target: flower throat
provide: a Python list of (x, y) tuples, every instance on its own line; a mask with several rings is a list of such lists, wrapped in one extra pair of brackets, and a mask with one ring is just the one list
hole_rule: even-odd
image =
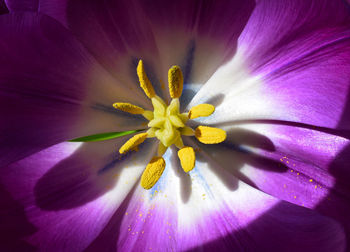
[(157, 138), (159, 141), (157, 155), (151, 159), (143, 173), (141, 179), (141, 184), (143, 188), (150, 189), (155, 185), (161, 176), (165, 168), (166, 164), (162, 156), (171, 145), (175, 145), (178, 150), (178, 156), (184, 172), (190, 172), (195, 166), (195, 153), (192, 147), (186, 146), (183, 143), (182, 136), (194, 136), (201, 142), (205, 144), (216, 144), (226, 140), (226, 132), (221, 129), (204, 126), (199, 126), (194, 130), (186, 125), (188, 120), (197, 118), (210, 116), (215, 110), (215, 106), (208, 104), (200, 104), (191, 108), (189, 112), (181, 113), (179, 99), (183, 90), (183, 76), (180, 67), (176, 66), (172, 66), (169, 70), (168, 74), (169, 92), (172, 99), (168, 106), (163, 99), (156, 95), (153, 87), (146, 74), (142, 60), (140, 60), (137, 67), (137, 73), (141, 87), (147, 96), (151, 99), (154, 110), (152, 111), (145, 110), (138, 106), (128, 103), (114, 103), (113, 106), (117, 109), (133, 114), (139, 114), (149, 120), (148, 126), (149, 128), (146, 132), (137, 134), (128, 140), (119, 150), (121, 154), (125, 153), (136, 148), (148, 138)]

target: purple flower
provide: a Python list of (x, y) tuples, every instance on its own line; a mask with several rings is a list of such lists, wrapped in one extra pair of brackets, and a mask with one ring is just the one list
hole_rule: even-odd
[[(175, 1), (153, 0), (146, 1), (116, 0), (5, 0), (7, 8), (0, 0), (0, 134), (0, 251), (191, 251), (329, 251), (345, 251), (350, 235), (349, 169), (350, 153), (350, 10), (346, 0), (265, 0)], [(114, 102), (129, 102), (151, 111), (152, 105), (139, 87), (136, 68), (139, 59), (143, 59), (147, 74), (159, 96), (169, 100), (168, 88), (164, 88), (171, 65), (179, 65), (183, 71), (184, 89), (180, 101), (182, 111), (202, 103), (213, 104), (217, 110), (209, 117), (196, 119), (193, 127), (200, 124), (221, 128), (227, 132), (227, 139), (219, 145), (204, 145), (184, 138), (185, 142), (196, 150), (196, 166), (187, 174), (182, 170), (175, 149), (169, 148), (163, 157), (167, 164), (162, 176), (151, 190), (142, 189), (139, 182), (143, 170), (156, 151), (157, 141), (144, 141), (137, 153), (119, 154), (118, 150), (128, 137), (99, 142), (78, 143), (67, 140), (98, 133), (145, 129), (146, 120), (138, 115), (132, 115), (113, 109)]]

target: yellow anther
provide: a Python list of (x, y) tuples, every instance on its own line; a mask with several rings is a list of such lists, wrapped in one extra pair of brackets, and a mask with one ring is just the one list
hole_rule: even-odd
[(215, 109), (214, 105), (206, 104), (201, 104), (194, 107), (187, 113), (180, 113), (180, 103), (179, 99), (183, 90), (183, 75), (180, 68), (176, 66), (171, 67), (168, 72), (169, 90), (172, 99), (169, 105), (163, 99), (157, 96), (153, 87), (145, 72), (144, 66), (142, 60), (140, 60), (137, 67), (137, 73), (141, 87), (147, 96), (151, 99), (154, 110), (150, 111), (129, 103), (116, 103), (112, 105), (118, 109), (133, 114), (142, 114), (148, 121), (148, 129), (146, 133), (141, 133), (134, 136), (120, 147), (119, 152), (122, 154), (132, 150), (138, 150), (139, 145), (148, 138), (156, 137), (159, 141), (157, 156), (153, 157), (145, 169), (141, 177), (141, 186), (147, 190), (152, 188), (161, 177), (166, 165), (162, 157), (170, 146), (174, 145), (179, 149), (178, 154), (182, 168), (186, 172), (191, 171), (195, 166), (195, 152), (193, 148), (185, 146), (182, 139), (182, 135), (187, 136), (194, 136), (201, 142), (207, 144), (214, 144), (222, 142), (226, 139), (226, 132), (221, 129), (204, 126), (200, 126), (195, 130), (185, 125), (188, 120), (211, 115)]
[(195, 137), (201, 142), (205, 144), (216, 144), (222, 142), (226, 139), (226, 133), (224, 130), (217, 128), (210, 127), (204, 126), (198, 126), (195, 131)]
[(129, 139), (119, 150), (119, 153), (122, 154), (126, 153), (128, 151), (133, 149), (143, 142), (144, 142), (147, 137), (148, 134), (146, 133), (142, 133), (138, 134)]
[(179, 66), (173, 66), (169, 69), (168, 74), (169, 90), (171, 98), (178, 98), (181, 96), (183, 89), (183, 77), (182, 72)]
[(133, 114), (142, 114), (146, 111), (144, 109), (135, 105), (128, 103), (114, 103), (113, 106), (115, 108), (123, 111), (126, 112)]
[(163, 158), (161, 157), (153, 157), (152, 159), (147, 166), (142, 175), (141, 180), (141, 186), (146, 190), (150, 189), (154, 186), (161, 176), (165, 168), (165, 162)]
[(190, 119), (194, 119), (200, 117), (206, 117), (210, 115), (215, 111), (215, 107), (213, 105), (209, 104), (199, 104), (199, 105), (192, 107), (189, 112), (188, 116)]
[(150, 98), (154, 97), (155, 96), (155, 92), (153, 87), (146, 74), (142, 60), (140, 60), (137, 67), (137, 73), (139, 80), (141, 88), (143, 89), (146, 95)]
[(194, 168), (195, 164), (195, 153), (192, 147), (184, 147), (178, 151), (178, 156), (180, 160), (181, 165), (184, 171), (187, 172), (191, 171)]

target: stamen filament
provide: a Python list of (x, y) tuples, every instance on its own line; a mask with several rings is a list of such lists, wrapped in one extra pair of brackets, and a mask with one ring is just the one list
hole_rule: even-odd
[(180, 129), (181, 136), (182, 135), (189, 136), (193, 136), (195, 135), (195, 131), (191, 128), (187, 126), (183, 127), (185, 128)]
[(159, 142), (157, 154), (159, 155), (157, 156), (163, 156), (166, 151), (168, 147), (164, 146), (161, 142)]
[(184, 146), (181, 136), (179, 136), (174, 143), (176, 147), (180, 149), (184, 147)]
[(165, 116), (166, 108), (167, 107), (165, 103), (160, 97), (156, 96), (151, 99), (153, 107), (154, 107), (154, 115), (157, 116)]
[(146, 110), (145, 110), (142, 115), (148, 120), (150, 121), (151, 120), (154, 118), (154, 115), (152, 111)]
[(157, 129), (155, 128), (149, 128), (146, 133), (147, 133), (147, 138), (152, 138), (156, 136), (155, 133)]
[(176, 127), (185, 127), (184, 123), (183, 123), (179, 117), (175, 115), (170, 115), (169, 118), (172, 124)]
[(160, 178), (166, 166), (164, 159), (162, 157), (170, 146), (174, 144), (179, 149), (177, 154), (180, 160), (182, 169), (186, 172), (191, 171), (195, 166), (195, 153), (193, 148), (188, 146), (184, 146), (182, 136), (194, 136), (201, 142), (207, 144), (214, 144), (222, 142), (226, 139), (226, 132), (220, 129), (204, 126), (199, 126), (194, 130), (186, 125), (188, 120), (211, 115), (215, 110), (215, 106), (208, 104), (202, 104), (192, 107), (188, 113), (180, 113), (180, 97), (183, 91), (183, 75), (179, 66), (173, 66), (169, 69), (168, 74), (169, 93), (172, 99), (169, 105), (163, 99), (156, 95), (155, 91), (145, 71), (143, 61), (140, 60), (137, 67), (137, 73), (141, 87), (147, 96), (151, 100), (154, 110), (150, 111), (129, 103), (114, 103), (113, 106), (118, 109), (133, 114), (140, 114), (148, 120), (148, 129), (146, 133), (141, 133), (134, 136), (124, 143), (118, 151), (123, 154), (131, 150), (137, 150), (140, 144), (147, 138), (156, 138), (159, 140), (157, 156), (153, 157), (146, 167), (141, 177), (141, 186), (147, 190), (152, 188)]

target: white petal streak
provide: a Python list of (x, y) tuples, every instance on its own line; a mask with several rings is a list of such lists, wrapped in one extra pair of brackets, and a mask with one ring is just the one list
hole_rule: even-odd
[[(135, 248), (141, 245), (150, 248), (165, 246), (177, 250), (186, 250), (228, 235), (238, 229), (243, 228), (273, 206), (279, 201), (239, 181), (232, 175), (226, 173), (212, 161), (201, 161), (205, 155), (199, 154), (195, 168), (187, 175), (181, 170), (176, 153), (170, 149), (164, 156), (167, 166), (162, 177), (152, 190), (146, 191), (139, 187), (136, 191), (129, 205), (122, 223), (121, 230), (125, 231), (119, 238), (118, 244), (120, 249)], [(226, 176), (232, 179), (232, 183), (236, 185), (235, 189), (229, 188), (221, 181), (217, 174), (219, 172), (221, 176)], [(193, 239), (193, 237), (200, 237), (200, 239)]]
[(256, 119), (258, 117), (263, 118), (269, 115), (273, 109), (273, 104), (263, 96), (261, 88), (262, 84), (262, 80), (257, 76), (252, 76), (248, 71), (247, 67), (245, 67), (243, 55), (239, 52), (237, 52), (230, 62), (220, 67), (202, 88), (198, 92), (189, 105), (188, 108), (201, 103), (210, 103), (217, 107), (214, 114), (207, 118), (200, 119), (201, 122), (206, 123), (214, 123), (225, 122), (233, 120)]

